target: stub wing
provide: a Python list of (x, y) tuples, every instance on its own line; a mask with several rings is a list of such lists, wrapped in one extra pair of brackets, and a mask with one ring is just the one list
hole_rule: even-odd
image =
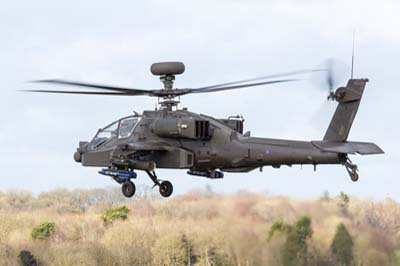
[(374, 143), (364, 142), (340, 142), (318, 141), (312, 141), (312, 144), (322, 151), (339, 153), (352, 154), (368, 155), (379, 154), (383, 154), (384, 152), (379, 146)]

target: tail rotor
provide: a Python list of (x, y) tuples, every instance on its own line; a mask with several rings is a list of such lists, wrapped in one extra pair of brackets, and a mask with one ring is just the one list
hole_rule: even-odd
[(328, 58), (324, 63), (324, 69), (326, 70), (325, 75), (325, 84), (327, 85), (323, 86), (328, 89), (328, 93), (327, 100), (335, 101), (336, 99), (336, 92), (335, 90), (339, 85), (344, 83), (346, 79), (346, 73), (348, 73), (346, 70), (347, 67), (345, 63), (344, 63), (339, 60), (332, 58)]

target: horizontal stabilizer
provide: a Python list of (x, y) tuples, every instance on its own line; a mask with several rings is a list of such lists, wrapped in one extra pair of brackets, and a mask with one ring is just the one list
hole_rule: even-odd
[(374, 143), (362, 142), (340, 142), (318, 141), (312, 141), (312, 144), (322, 151), (328, 152), (332, 152), (349, 154), (353, 154), (357, 153), (363, 155), (381, 154), (385, 152), (378, 146)]

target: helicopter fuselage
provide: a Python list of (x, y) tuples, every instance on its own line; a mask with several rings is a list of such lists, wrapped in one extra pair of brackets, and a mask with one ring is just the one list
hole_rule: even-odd
[[(262, 138), (251, 137), (249, 133), (243, 134), (243, 120), (237, 117), (228, 119), (216, 119), (209, 116), (193, 113), (186, 110), (171, 111), (163, 109), (155, 111), (146, 111), (141, 115), (123, 118), (113, 123), (115, 132), (111, 137), (99, 145), (96, 137), (89, 143), (83, 141), (78, 149), (78, 161), (84, 166), (107, 167), (128, 170), (147, 170), (152, 171), (156, 168), (190, 169), (194, 173), (219, 169), (226, 172), (247, 172), (260, 167), (267, 166), (279, 167), (283, 165), (308, 164), (336, 164), (341, 163), (341, 157), (339, 153), (322, 151), (312, 142)], [(130, 119), (136, 120), (135, 124), (127, 135), (121, 136), (125, 121)], [(98, 135), (102, 133), (100, 129)]]
[[(85, 166), (104, 167), (99, 173), (111, 177), (122, 186), (122, 193), (127, 197), (132, 197), (137, 189), (131, 180), (137, 177), (135, 170), (144, 170), (164, 197), (169, 197), (173, 191), (173, 183), (158, 178), (155, 172), (155, 168), (189, 169), (188, 174), (212, 178), (223, 178), (223, 172), (247, 172), (265, 166), (279, 167), (283, 165), (310, 164), (315, 166), (319, 164), (342, 164), (346, 169), (352, 181), (358, 181), (358, 167), (349, 159), (348, 154), (372, 155), (385, 153), (382, 149), (374, 143), (348, 141), (348, 136), (359, 106), (368, 79), (350, 79), (345, 87), (339, 87), (334, 91), (334, 82), (331, 64), (327, 69), (305, 70), (278, 74), (194, 88), (189, 87), (177, 88), (173, 86), (176, 75), (184, 74), (185, 66), (182, 62), (162, 62), (152, 64), (150, 69), (152, 74), (159, 77), (163, 85), (163, 89), (140, 89), (65, 80), (40, 80), (36, 82), (68, 86), (83, 87), (91, 90), (80, 91), (64, 90), (27, 90), (31, 92), (69, 94), (115, 96), (143, 96), (158, 97), (160, 110), (146, 111), (141, 115), (137, 114), (120, 119), (99, 130), (94, 138), (89, 142), (81, 142), (74, 156), (75, 161)], [(202, 94), (297, 81), (290, 76), (320, 71), (328, 71), (327, 82), (330, 91), (328, 99), (339, 103), (322, 140), (314, 141), (302, 141), (252, 137), (249, 132), (243, 133), (243, 120), (239, 117), (231, 117), (227, 119), (216, 119), (210, 116), (190, 112), (186, 109), (178, 110), (180, 100), (176, 98), (188, 94)]]
[(151, 65), (152, 74), (158, 76), (164, 85), (162, 89), (147, 90), (64, 80), (40, 80), (36, 82), (97, 89), (84, 91), (58, 90), (29, 90), (30, 92), (114, 96), (143, 96), (158, 97), (160, 110), (146, 111), (141, 115), (137, 114), (117, 120), (99, 131), (90, 142), (81, 142), (74, 156), (74, 160), (85, 166), (104, 167), (99, 173), (111, 177), (122, 186), (122, 193), (127, 197), (133, 197), (136, 189), (132, 181), (137, 175), (135, 170), (144, 170), (164, 197), (168, 197), (174, 192), (171, 182), (157, 178), (155, 168), (189, 169), (188, 174), (212, 178), (223, 178), (223, 172), (247, 172), (265, 166), (279, 167), (285, 165), (311, 164), (315, 166), (319, 164), (342, 164), (346, 169), (352, 181), (358, 181), (358, 167), (349, 159), (348, 154), (372, 155), (385, 153), (374, 143), (348, 141), (349, 133), (358, 109), (368, 79), (350, 79), (345, 87), (340, 87), (333, 91), (333, 73), (328, 66), (327, 82), (330, 90), (329, 99), (339, 103), (322, 140), (314, 141), (301, 141), (252, 137), (249, 132), (243, 133), (243, 120), (239, 117), (231, 117), (227, 119), (217, 119), (210, 116), (190, 112), (186, 109), (178, 110), (179, 97), (183, 95), (209, 93), (290, 82), (298, 80), (286, 77), (322, 70), (304, 70), (194, 88), (187, 87), (177, 88), (173, 86), (176, 75), (182, 74), (186, 68), (182, 62), (161, 62)]

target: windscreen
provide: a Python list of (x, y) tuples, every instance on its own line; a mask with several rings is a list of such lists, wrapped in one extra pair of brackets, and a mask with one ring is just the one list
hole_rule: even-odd
[(111, 139), (117, 136), (118, 132), (118, 127), (119, 123), (117, 122), (114, 123), (100, 130), (99, 131), (95, 137), (92, 142), (92, 147), (95, 148), (99, 147), (101, 145)]
[(139, 119), (136, 117), (129, 117), (131, 118), (127, 118), (121, 121), (120, 126), (119, 133), (119, 137), (122, 138), (129, 137), (133, 131), (138, 122)]

